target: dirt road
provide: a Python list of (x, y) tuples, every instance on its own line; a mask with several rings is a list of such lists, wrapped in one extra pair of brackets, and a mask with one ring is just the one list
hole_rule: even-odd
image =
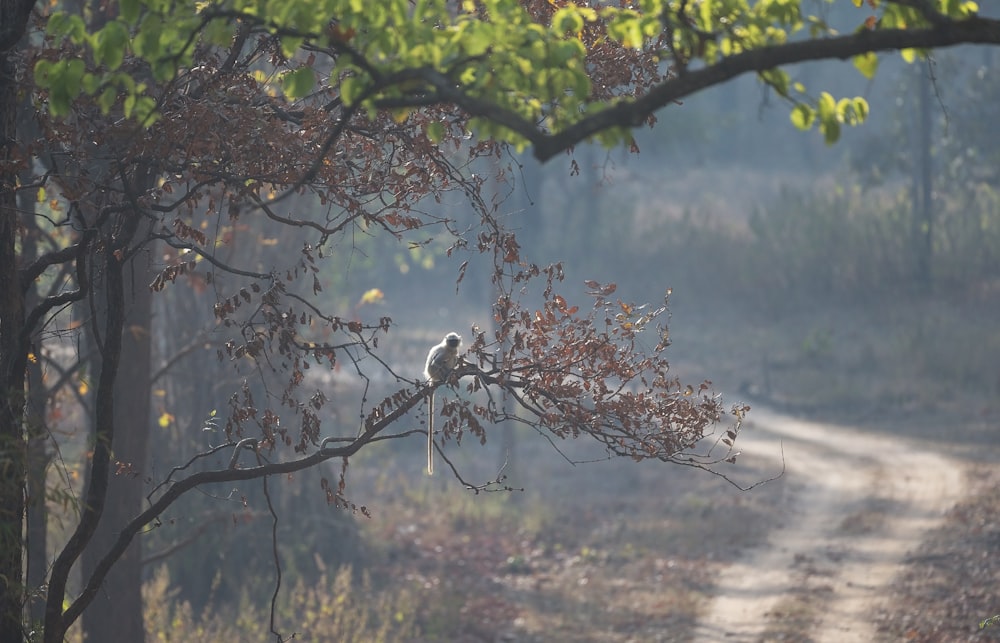
[(884, 600), (886, 590), (906, 553), (918, 546), (923, 532), (937, 525), (948, 508), (960, 497), (964, 483), (961, 465), (928, 447), (893, 436), (867, 434), (841, 427), (801, 421), (755, 406), (745, 430), (740, 435), (740, 447), (745, 453), (783, 459), (786, 467), (782, 517), (765, 545), (750, 550), (722, 573), (711, 607), (696, 629), (696, 641), (756, 642), (770, 640), (802, 640), (803, 633), (812, 641), (867, 642), (879, 640), (868, 615)]

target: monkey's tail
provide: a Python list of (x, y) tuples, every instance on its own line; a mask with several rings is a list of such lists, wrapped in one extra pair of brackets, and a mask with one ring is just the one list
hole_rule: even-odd
[(434, 396), (432, 392), (430, 399), (428, 421), (428, 429), (427, 433), (428, 437), (427, 446), (427, 471), (428, 475), (433, 475), (433, 460), (434, 438)]

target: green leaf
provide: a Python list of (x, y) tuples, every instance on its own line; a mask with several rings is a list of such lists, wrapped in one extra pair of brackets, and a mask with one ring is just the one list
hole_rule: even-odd
[(46, 33), (57, 38), (64, 37), (68, 37), (75, 44), (81, 44), (86, 38), (86, 24), (81, 16), (64, 12), (56, 12), (49, 19), (46, 30)]
[(354, 104), (364, 91), (364, 84), (358, 77), (352, 76), (348, 76), (341, 81), (340, 86), (340, 97), (345, 105), (350, 106)]
[(88, 72), (84, 74), (81, 85), (84, 93), (91, 95), (95, 94), (100, 87), (101, 82), (101, 78), (94, 74)]
[[(45, 76), (49, 90), (49, 110), (53, 116), (59, 117), (68, 114), (72, 103), (80, 93), (83, 77), (86, 71), (84, 62), (78, 58), (68, 60), (61, 60), (42, 70)], [(38, 69), (36, 65), (36, 73)]]
[(283, 55), (288, 59), (291, 59), (302, 45), (305, 39), (298, 37), (284, 36), (280, 40)]
[(551, 25), (558, 32), (562, 34), (570, 33), (574, 35), (582, 31), (584, 24), (583, 18), (573, 6), (559, 8), (552, 16)]
[(840, 123), (834, 120), (821, 121), (821, 122), (819, 127), (824, 136), (824, 140), (827, 145), (833, 145), (839, 140), (841, 129)]
[(219, 47), (227, 47), (232, 41), (235, 33), (236, 25), (231, 22), (217, 19), (209, 22), (206, 26), (203, 33), (206, 41)]
[(611, 17), (607, 25), (607, 34), (613, 39), (621, 43), (624, 47), (637, 49), (643, 46), (643, 40), (642, 23), (639, 15), (633, 11), (624, 10), (610, 14)]
[(837, 102), (837, 108), (836, 110), (838, 122), (842, 122), (851, 125), (856, 125), (860, 124), (866, 119), (868, 112), (868, 103), (862, 97), (857, 97), (852, 99), (844, 98)]
[(836, 102), (832, 95), (827, 92), (821, 92), (817, 107), (818, 115), (821, 121), (829, 121), (836, 120)]
[(161, 17), (151, 13), (144, 16), (137, 30), (133, 43), (133, 47), (136, 54), (150, 61), (155, 61), (161, 58), (161, 37), (163, 29), (163, 22)]
[(94, 47), (93, 51), (95, 60), (98, 64), (104, 64), (112, 71), (116, 69), (122, 64), (127, 46), (129, 42), (129, 33), (125, 26), (119, 21), (115, 20), (108, 23), (99, 31), (94, 34)]
[(54, 64), (51, 60), (41, 59), (36, 62), (34, 69), (34, 73), (35, 79), (39, 86), (43, 88), (47, 88), (51, 86), (51, 75), (53, 71)]
[(553, 47), (548, 61), (555, 67), (564, 67), (570, 60), (577, 59), (581, 59), (585, 56), (586, 52), (584, 45), (578, 39), (572, 39), (556, 43)]
[(115, 88), (108, 86), (102, 92), (98, 98), (97, 102), (103, 114), (107, 114), (116, 101), (118, 93)]
[(878, 57), (873, 51), (853, 57), (853, 64), (864, 77), (870, 80), (874, 77), (878, 67)]
[(844, 123), (853, 124), (853, 100), (846, 98), (841, 98), (837, 103), (836, 111), (837, 121)]
[(439, 143), (443, 140), (445, 133), (444, 125), (439, 121), (432, 121), (426, 124), (426, 134), (429, 140), (435, 143)]
[(134, 24), (138, 19), (140, 7), (140, 0), (119, 0), (118, 4), (119, 8), (119, 14), (120, 18), (130, 24)]
[(870, 108), (867, 100), (862, 97), (854, 97), (854, 109), (860, 123), (866, 120), (870, 112)]
[(151, 125), (159, 118), (159, 114), (156, 110), (156, 102), (151, 96), (138, 96), (135, 101), (133, 109), (133, 115), (138, 122), (147, 127)]
[(493, 44), (495, 36), (494, 31), (486, 24), (478, 21), (466, 23), (462, 33), (465, 36), (463, 40), (465, 51), (468, 56), (476, 57), (485, 54)]
[(811, 128), (816, 118), (816, 112), (808, 105), (800, 103), (795, 106), (791, 112), (790, 117), (793, 124), (796, 128), (804, 131)]
[(282, 85), (285, 96), (291, 100), (295, 100), (307, 96), (311, 91), (315, 84), (315, 75), (314, 70), (310, 67), (306, 66), (285, 74), (282, 79)]
[(761, 72), (759, 75), (764, 82), (772, 87), (782, 96), (787, 96), (790, 82), (789, 74), (781, 69), (774, 69)]

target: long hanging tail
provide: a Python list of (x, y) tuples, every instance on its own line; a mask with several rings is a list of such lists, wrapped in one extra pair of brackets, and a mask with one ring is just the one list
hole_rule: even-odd
[(428, 475), (433, 475), (433, 460), (434, 438), (434, 394), (432, 393), (430, 397), (428, 420), (428, 433), (427, 450), (427, 469)]

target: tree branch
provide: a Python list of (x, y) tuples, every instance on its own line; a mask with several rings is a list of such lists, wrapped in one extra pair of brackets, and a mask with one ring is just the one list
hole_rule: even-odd
[(1000, 21), (981, 17), (953, 20), (935, 13), (930, 27), (913, 29), (862, 30), (849, 35), (785, 43), (739, 53), (702, 68), (691, 69), (654, 86), (644, 95), (634, 100), (622, 100), (555, 133), (549, 133), (517, 112), (465, 93), (455, 81), (439, 71), (429, 68), (409, 71), (398, 76), (404, 80), (418, 78), (433, 88), (434, 92), (393, 99), (392, 106), (426, 106), (430, 104), (455, 104), (471, 116), (484, 117), (515, 132), (534, 144), (534, 157), (543, 162), (603, 131), (619, 127), (633, 128), (645, 124), (651, 114), (679, 100), (747, 73), (760, 72), (796, 63), (827, 59), (847, 59), (864, 53), (915, 48), (922, 49), (942, 48), (964, 44), (1000, 44)]
[[(309, 468), (334, 458), (346, 458), (354, 455), (380, 432), (395, 422), (423, 400), (431, 389), (426, 387), (415, 395), (411, 395), (390, 413), (375, 419), (371, 415), (366, 421), (365, 430), (348, 444), (340, 447), (327, 447), (337, 438), (328, 438), (323, 441), (319, 449), (308, 456), (295, 460), (259, 465), (248, 468), (228, 468), (198, 472), (178, 481), (171, 486), (144, 511), (122, 528), (113, 546), (98, 563), (82, 592), (65, 611), (59, 621), (59, 629), (65, 632), (93, 600), (113, 564), (117, 562), (139, 531), (155, 520), (180, 497), (192, 489), (205, 485), (260, 479), (267, 476), (288, 474)], [(243, 448), (241, 443), (233, 448)], [(58, 621), (46, 619), (52, 624)]]
[(824, 59), (847, 59), (864, 53), (915, 48), (939, 48), (965, 44), (1000, 44), (1000, 20), (974, 17), (959, 21), (947, 20), (925, 29), (862, 30), (853, 34), (825, 39), (801, 41), (765, 47), (728, 57), (715, 64), (688, 72), (659, 84), (642, 97), (632, 102), (622, 102), (582, 120), (555, 134), (547, 135), (536, 130), (530, 139), (535, 146), (535, 156), (541, 161), (545, 161), (578, 143), (602, 131), (615, 127), (636, 127), (643, 124), (650, 114), (680, 99), (747, 73), (764, 71), (786, 65)]

